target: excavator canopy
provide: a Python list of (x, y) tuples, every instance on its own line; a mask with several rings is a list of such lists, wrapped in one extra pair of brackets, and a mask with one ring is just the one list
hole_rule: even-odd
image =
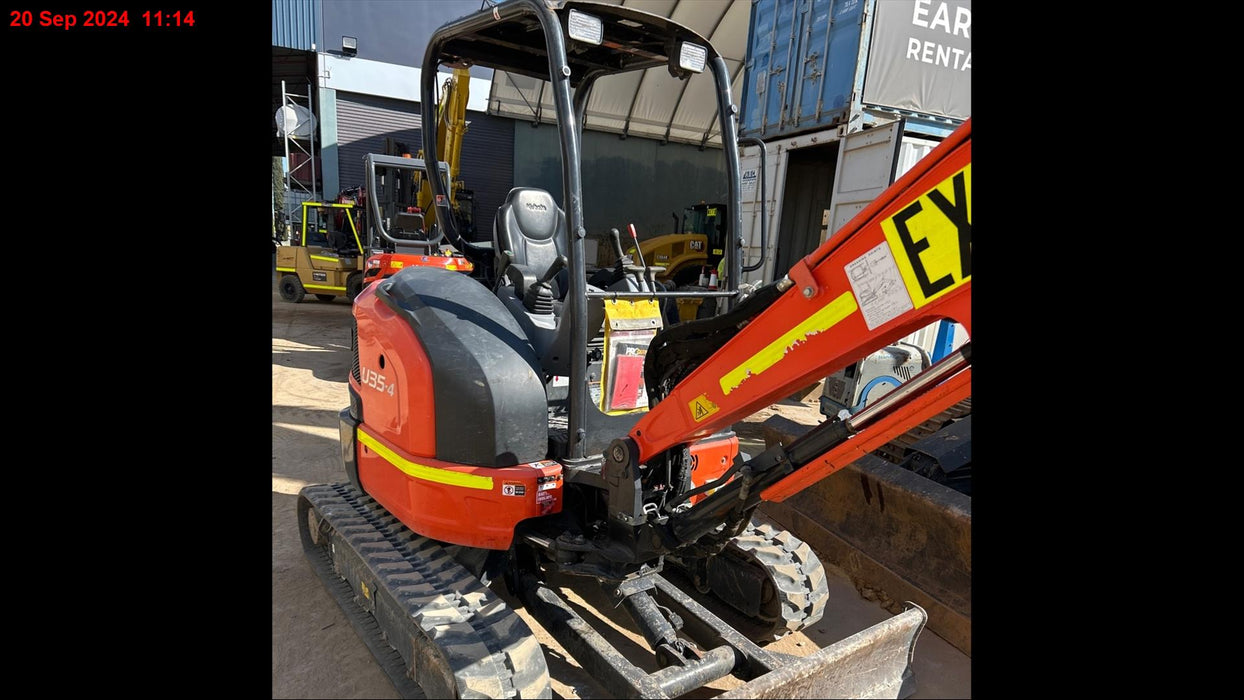
[[(609, 75), (667, 65), (674, 74), (699, 71), (718, 55), (707, 40), (694, 32), (665, 18), (617, 5), (577, 0), (549, 3), (568, 37), (566, 57), (571, 70), (570, 85), (576, 88), (588, 74)], [(520, 12), (502, 12), (504, 5), (493, 9), (496, 20), (481, 26), (458, 30), (448, 26), (450, 38), (442, 45), (439, 54), (440, 63), (448, 65), (462, 64), (492, 68), (543, 80), (549, 79), (549, 64), (544, 35), (537, 15)], [(599, 43), (589, 43), (599, 37)]]

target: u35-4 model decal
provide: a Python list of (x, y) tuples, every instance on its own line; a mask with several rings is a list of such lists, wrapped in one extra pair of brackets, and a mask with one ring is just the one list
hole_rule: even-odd
[(395, 391), (395, 383), (386, 382), (385, 375), (380, 374), (375, 371), (365, 367), (360, 367), (360, 383), (365, 386), (370, 387), (380, 392), (393, 396)]

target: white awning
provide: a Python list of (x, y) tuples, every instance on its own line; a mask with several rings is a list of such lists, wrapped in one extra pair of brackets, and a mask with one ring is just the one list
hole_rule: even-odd
[[(684, 81), (673, 78), (664, 67), (607, 77), (597, 81), (588, 102), (584, 128), (588, 129), (721, 148), (721, 140), (717, 120), (717, 105), (711, 72), (707, 70)], [(708, 39), (723, 57), (731, 76), (731, 101), (740, 106), (750, 11), (752, 0), (599, 0), (604, 2), (644, 11), (674, 20)], [(534, 122), (554, 123), (555, 109), (546, 82), (497, 70), (492, 79), (487, 113)]]

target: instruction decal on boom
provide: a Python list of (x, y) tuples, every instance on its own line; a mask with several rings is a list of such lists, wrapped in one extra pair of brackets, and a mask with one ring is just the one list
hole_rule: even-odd
[(915, 307), (919, 308), (971, 280), (971, 163), (955, 173), (880, 224), (895, 255), (897, 264)]

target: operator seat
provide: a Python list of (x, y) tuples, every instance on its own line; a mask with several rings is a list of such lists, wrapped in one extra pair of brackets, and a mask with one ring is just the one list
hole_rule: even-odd
[(340, 230), (331, 230), (327, 232), (327, 247), (342, 255), (356, 255), (360, 253), (355, 243), (354, 237), (348, 232)]
[[(524, 300), (528, 291), (549, 272), (558, 259), (567, 255), (568, 247), (565, 215), (548, 191), (530, 187), (515, 187), (509, 192), (494, 221), (494, 245), (498, 285), (507, 279), (514, 287), (515, 296)], [(551, 281), (553, 299), (563, 300), (568, 286), (563, 280), (555, 279)]]

